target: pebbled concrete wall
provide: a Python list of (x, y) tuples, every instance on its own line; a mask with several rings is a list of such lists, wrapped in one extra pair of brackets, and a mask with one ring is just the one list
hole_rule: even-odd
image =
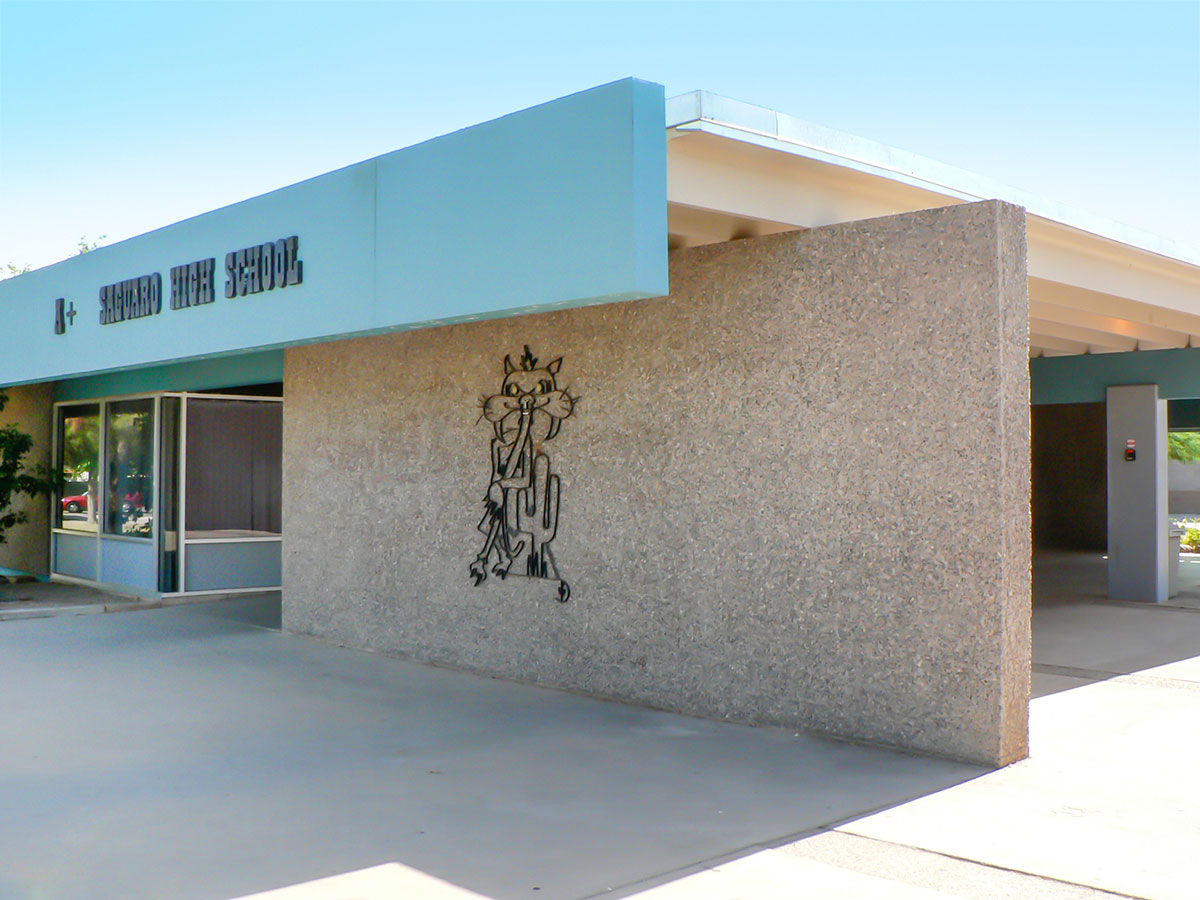
[[(285, 364), (284, 499), (284, 627), (357, 646), (705, 716), (807, 729), (995, 765), (1025, 756), (1029, 678), (1029, 426), (1024, 215), (1016, 206), (984, 202), (675, 252), (669, 297), (288, 349)], [(468, 569), (485, 538), (477, 529), (490, 476), (490, 427), (480, 417), (480, 398), (500, 390), (506, 353), (516, 359), (525, 344), (544, 361), (563, 356), (558, 381), (581, 399), (545, 449), (562, 483), (555, 556), (573, 597), (560, 605), (550, 581), (510, 577), (473, 586)]]
[[(27, 469), (40, 465), (50, 469), (52, 441), (51, 435), (55, 382), (4, 388), (9, 400), (0, 415), (0, 426), (13, 424), (33, 438), (31, 450), (24, 460)], [(44, 495), (35, 498), (17, 497), (12, 505), (15, 510), (24, 510), (29, 516), (29, 522), (14, 527), (5, 534), (5, 543), (0, 544), (0, 567), (35, 575), (47, 575), (49, 571), (50, 500)]]

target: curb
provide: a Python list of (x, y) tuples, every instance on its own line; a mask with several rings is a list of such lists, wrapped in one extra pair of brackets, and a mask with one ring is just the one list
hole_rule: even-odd
[[(5, 603), (0, 601), (0, 621), (48, 618), (63, 616), (70, 616), (152, 610), (232, 599), (260, 596), (256, 593), (204, 595), (193, 597), (183, 597), (149, 600), (133, 599), (104, 603), (88, 603), (32, 606), (24, 609), (4, 609)], [(272, 593), (270, 590), (261, 593)]]

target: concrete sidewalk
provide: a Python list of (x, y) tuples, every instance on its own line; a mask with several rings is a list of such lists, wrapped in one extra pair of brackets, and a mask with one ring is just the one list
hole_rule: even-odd
[[(144, 610), (200, 603), (209, 603), (232, 597), (246, 598), (260, 594), (216, 595), (197, 595), (162, 598), (149, 598), (119, 595), (88, 585), (54, 581), (42, 581), (1, 577), (0, 582), (0, 622), (15, 619), (42, 618), (75, 615), (84, 615)], [(261, 596), (269, 602), (278, 603), (281, 594), (277, 591), (261, 591)]]
[(720, 724), (438, 669), (286, 635), (255, 625), (278, 614), (262, 601), (228, 601), (126, 614), (0, 622), (0, 809), (0, 898), (229, 898), (392, 862), (492, 898), (569, 898), (630, 892), (637, 885), (955, 784), (981, 774), (977, 768), (767, 729)]
[(99, 613), (137, 607), (145, 602), (136, 598), (124, 597), (104, 592), (89, 586), (55, 582), (46, 582), (22, 579), (18, 581), (5, 577), (0, 580), (0, 620)]
[(1133, 608), (1059, 598), (1036, 607), (1032, 758), (997, 772), (769, 729), (748, 728), (694, 719), (427, 667), (271, 631), (279, 611), (271, 599), (231, 601), (122, 615), (0, 622), (0, 760), (0, 898), (228, 898), (261, 893), (271, 900), (419, 897), (552, 898), (943, 898), (1195, 898), (1200, 880), (1200, 795), (1194, 762), (1200, 731), (1200, 613), (1184, 609)]
[[(645, 900), (817, 897), (1001, 900), (1134, 897), (1158, 900), (1194, 900), (1200, 893), (1200, 613), (1187, 605), (1150, 607), (1104, 601), (1104, 562), (1099, 554), (1063, 554), (1035, 564), (1034, 653), (1030, 758), (1010, 767), (775, 848), (753, 854), (639, 895)], [(1184, 573), (1185, 581), (1196, 582), (1196, 571)]]

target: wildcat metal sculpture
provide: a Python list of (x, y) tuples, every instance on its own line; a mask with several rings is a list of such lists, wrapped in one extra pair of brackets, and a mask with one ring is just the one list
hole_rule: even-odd
[(507, 354), (504, 361), (505, 377), (499, 393), (481, 399), (482, 417), (492, 424), (495, 433), (491, 445), (491, 478), (485, 500), (486, 511), (477, 528), (487, 536), (483, 548), (469, 567), (476, 586), (482, 583), (491, 573), (503, 580), (511, 574), (558, 581), (558, 601), (565, 602), (570, 598), (569, 586), (560, 576), (550, 545), (557, 533), (560, 479), (550, 472), (550, 461), (542, 449), (558, 434), (562, 421), (571, 416), (576, 400), (565, 390), (558, 388), (556, 377), (563, 361), (561, 357), (541, 366), (526, 344), (517, 366)]

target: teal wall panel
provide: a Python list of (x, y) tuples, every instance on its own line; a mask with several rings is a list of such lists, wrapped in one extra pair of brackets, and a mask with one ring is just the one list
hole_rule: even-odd
[(56, 401), (89, 399), (162, 390), (182, 391), (227, 388), (249, 385), (281, 382), (283, 377), (284, 350), (272, 350), (175, 364), (120, 371), (59, 381), (56, 385), (55, 396)]
[[(661, 88), (630, 80), (616, 89), (591, 91), (478, 126), (378, 160), (376, 325), (386, 327), (414, 293), (429, 300), (434, 319), (450, 321), (646, 295), (633, 285), (648, 284), (655, 293), (666, 293), (666, 148)], [(428, 253), (431, 235), (453, 243), (450, 253)], [(647, 252), (657, 261), (658, 272), (640, 272)]]
[(1034, 405), (1061, 403), (1104, 402), (1108, 385), (1153, 384), (1159, 385), (1159, 396), (1168, 399), (1200, 398), (1200, 348), (1179, 349), (1039, 358), (1030, 360), (1031, 401)]
[[(62, 379), (457, 321), (667, 294), (665, 103), (661, 86), (628, 78), (372, 159), (1, 282), (0, 385)], [(298, 234), (304, 283), (232, 299), (224, 298), (226, 252)], [(98, 293), (101, 286), (155, 272), (163, 278), (161, 313), (100, 326)], [(209, 258), (216, 258), (215, 303), (177, 310), (169, 309), (170, 267)], [(62, 297), (78, 311), (66, 334), (54, 335), (54, 300)]]
[(1200, 398), (1170, 400), (1168, 404), (1168, 428), (1172, 430), (1200, 430)]

